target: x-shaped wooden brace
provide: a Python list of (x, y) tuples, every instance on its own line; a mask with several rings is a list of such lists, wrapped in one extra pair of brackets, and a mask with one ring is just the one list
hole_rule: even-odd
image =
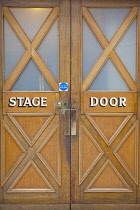
[[(101, 154), (99, 159), (101, 158), (105, 159), (103, 158), (105, 157), (112, 162), (115, 167), (119, 169), (118, 170), (120, 174), (122, 173), (121, 170), (121, 168), (118, 168), (116, 162), (115, 161), (117, 156), (117, 161), (120, 166), (121, 161), (118, 157), (119, 155), (117, 154), (118, 150), (122, 145), (122, 143), (128, 138), (135, 128), (136, 130), (136, 134), (137, 136), (138, 123), (137, 119), (132, 126), (126, 134), (124, 138), (120, 141), (119, 146), (116, 146), (113, 141), (112, 143), (112, 147), (110, 147), (110, 144), (104, 144), (105, 141), (106, 142), (103, 136), (101, 136), (101, 135), (99, 131), (97, 131), (98, 133), (102, 138), (101, 143), (100, 141), (96, 141), (97, 144), (102, 148), (103, 152), (104, 153), (99, 153)], [(138, 179), (137, 181), (138, 175), (137, 173), (138, 169), (138, 162), (136, 153), (137, 155), (138, 151), (137, 152), (138, 144), (138, 140), (136, 136), (135, 145), (135, 153), (136, 151), (135, 157), (135, 174), (131, 174), (133, 173), (128, 169), (125, 166), (125, 164), (122, 164), (122, 166), (127, 172), (136, 184), (138, 184)], [(91, 134), (88, 130), (86, 124), (86, 122), (82, 122), (82, 123), (85, 127), (87, 131)], [(131, 113), (127, 121), (129, 121), (132, 116)], [(119, 135), (121, 133), (123, 129), (119, 131)], [(104, 165), (104, 161), (102, 161), (102, 166)], [(104, 145), (104, 147), (101, 146), (103, 143)], [(86, 115), (88, 119), (89, 119), (88, 115)], [(94, 125), (93, 125), (95, 129), (96, 129)], [(93, 137), (94, 139), (94, 136)]]
[(133, 79), (122, 62), (117, 54), (114, 50), (114, 49), (119, 42), (122, 38), (130, 26), (137, 15), (138, 10), (137, 7), (132, 8), (131, 10), (122, 24), (113, 37), (110, 42), (109, 42), (90, 13), (86, 7), (83, 7), (83, 16), (85, 20), (96, 37), (100, 43), (104, 50), (103, 52), (95, 64), (91, 69), (90, 71), (83, 82), (82, 87), (82, 91), (84, 91), (88, 89), (88, 88), (94, 80), (109, 57), (114, 64), (128, 86), (132, 91), (136, 91), (137, 89), (136, 85)]
[(10, 90), (20, 75), (31, 58), (32, 58), (42, 74), (48, 83), (49, 83), (53, 90), (58, 91), (58, 84), (51, 72), (42, 59), (36, 50), (41, 43), (44, 38), (50, 29), (57, 18), (59, 13), (59, 8), (57, 7), (55, 7), (47, 18), (35, 37), (34, 38), (32, 42), (31, 43), (21, 27), (18, 23), (13, 15), (10, 10), (6, 7), (4, 7), (3, 10), (4, 15), (7, 20), (23, 44), (26, 49), (27, 49), (8, 78), (4, 85), (4, 91), (6, 91)]
[[(44, 131), (42, 129), (42, 132), (38, 140), (39, 141), (36, 141), (34, 145), (27, 147), (29, 148), (23, 146), (24, 144), (24, 137), (22, 140), (23, 144), (22, 145), (22, 153), (23, 151), (22, 158), (17, 163), (17, 164), (16, 168), (13, 169), (11, 174), (7, 177), (3, 183), (3, 186), (7, 180), (12, 176), (10, 175), (16, 173), (16, 176), (20, 176), (18, 175), (21, 174), (26, 165), (32, 160), (34, 160), (35, 156), (37, 156), (45, 166), (47, 170), (51, 171), (50, 170), (47, 164), (44, 164), (44, 161), (41, 155), (40, 154), (41, 150), (47, 143), (56, 131), (58, 129), (59, 125), (59, 116), (57, 115), (55, 115), (50, 123)], [(58, 177), (56, 177), (56, 176), (52, 171), (50, 172), (51, 174), (55, 179), (58, 184), (61, 185), (60, 172), (61, 163), (60, 162), (60, 157), (56, 160), (59, 162), (58, 169)], [(9, 122), (7, 125), (7, 123), (3, 121), (3, 124), (8, 132), (9, 132), (12, 137), (13, 135), (9, 127)], [(19, 145), (18, 138), (16, 136), (14, 138), (18, 146), (18, 143)], [(43, 135), (45, 135), (45, 138), (40, 137)], [(46, 130), (47, 128), (47, 132)], [(20, 145), (21, 147), (21, 144)]]

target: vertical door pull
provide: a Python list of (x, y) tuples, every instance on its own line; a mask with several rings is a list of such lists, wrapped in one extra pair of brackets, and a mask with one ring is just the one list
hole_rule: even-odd
[(76, 135), (76, 110), (77, 109), (73, 108), (71, 110), (71, 134), (72, 136)]
[(67, 102), (62, 100), (63, 101), (57, 101), (56, 103), (56, 107), (64, 116), (64, 135), (76, 135), (76, 110), (75, 108), (69, 109), (67, 107)]

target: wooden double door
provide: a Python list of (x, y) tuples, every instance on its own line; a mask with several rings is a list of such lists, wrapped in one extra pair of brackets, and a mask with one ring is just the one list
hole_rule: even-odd
[(1, 33), (0, 37), (1, 51), (1, 78), (0, 82), (1, 94), (0, 100), (1, 124), (1, 176), (0, 205), (1, 209), (18, 208), (17, 204), (21, 204), (20, 208), (55, 209), (97, 209), (110, 208), (139, 209), (140, 198), (139, 177), (139, 88), (139, 52), (140, 48), (139, 43), (139, 1), (126, 0), (122, 1), (94, 0), (56, 0), (52, 1), (46, 0), (41, 1), (25, 0), (2, 0), (1, 5)]

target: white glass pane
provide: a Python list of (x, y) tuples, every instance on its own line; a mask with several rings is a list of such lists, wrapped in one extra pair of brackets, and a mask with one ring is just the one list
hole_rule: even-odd
[(127, 69), (134, 80), (135, 82), (136, 80), (136, 18), (122, 39), (117, 46), (115, 50), (124, 64)]
[(37, 51), (41, 56), (44, 61), (51, 71), (54, 77), (58, 80), (58, 19), (53, 25), (42, 42), (39, 47)]
[(103, 50), (101, 46), (91, 30), (88, 26), (86, 22), (83, 19), (83, 79), (84, 79), (90, 70), (91, 68), (99, 57)]
[(31, 42), (39, 30), (43, 23), (50, 13), (52, 9), (50, 8), (12, 8), (10, 9), (15, 17), (19, 23), (30, 40)]
[(108, 40), (110, 41), (113, 36), (116, 32), (119, 27), (120, 27), (121, 23), (122, 23), (129, 12), (131, 10), (128, 8), (89, 8), (90, 13), (91, 13), (94, 18), (105, 35)]
[(111, 91), (129, 91), (129, 89), (124, 81), (118, 72), (113, 64), (109, 59), (105, 64), (102, 69), (97, 76), (88, 90), (92, 90)]
[(5, 57), (4, 55), (5, 61), (5, 79), (6, 81), (8, 77), (18, 62), (25, 51), (25, 49), (15, 33), (10, 26), (6, 19), (4, 19), (4, 45)]
[[(30, 40), (32, 41), (42, 25), (52, 10), (52, 8), (10, 8), (11, 11)], [(30, 60), (26, 67), (21, 74), (11, 89), (13, 91), (52, 91), (52, 89), (44, 78), (40, 71), (32, 60)], [(58, 45), (58, 19), (52, 26), (46, 36), (42, 41), (38, 49), (37, 48), (38, 52), (46, 64), (49, 68), (57, 81), (58, 79), (58, 50), (59, 52)], [(25, 51), (25, 50), (22, 44), (18, 39), (16, 34), (5, 20), (4, 26), (5, 46), (5, 79), (7, 79), (9, 75), (12, 71)]]
[(11, 91), (52, 91), (51, 87), (49, 86), (47, 82), (43, 77), (39, 70), (35, 64), (31, 59), (29, 62), (22, 73), (21, 74), (12, 88)]

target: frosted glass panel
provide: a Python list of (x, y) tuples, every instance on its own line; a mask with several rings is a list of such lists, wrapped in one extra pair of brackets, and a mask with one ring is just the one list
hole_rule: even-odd
[(101, 54), (103, 50), (101, 46), (91, 30), (90, 29), (85, 21), (83, 19), (83, 79), (85, 78), (87, 74), (98, 58)]
[(93, 90), (110, 91), (108, 90), (117, 91), (129, 91), (129, 89), (124, 81), (118, 72), (113, 64), (109, 59), (105, 64), (102, 69), (97, 76), (92, 84), (89, 88), (88, 90)]
[(130, 74), (134, 80), (135, 82), (136, 80), (136, 18), (124, 36), (120, 42), (117, 46), (115, 50), (119, 56), (126, 67)]
[(105, 35), (108, 40), (110, 41), (113, 36), (114, 35), (129, 12), (131, 10), (128, 8), (90, 8), (89, 10), (92, 15), (97, 22), (99, 26)]
[[(94, 18), (104, 34), (108, 40), (109, 41), (111, 40), (131, 10), (131, 8), (88, 8), (91, 14)], [(135, 82), (136, 80), (136, 19), (135, 19), (126, 32), (122, 38), (118, 43), (115, 49), (114, 49), (122, 61), (128, 71), (134, 80)], [(104, 65), (99, 73), (91, 85), (88, 90), (115, 91), (129, 91), (129, 88), (121, 76), (116, 68), (111, 61), (112, 60), (107, 60), (107, 61)], [(94, 43), (93, 44), (93, 49), (95, 46), (95, 50), (94, 52), (91, 48), (91, 41), (89, 41), (88, 37), (92, 33), (90, 29), (88, 28), (87, 24), (83, 23), (83, 80), (85, 77), (89, 72), (91, 68), (91, 64), (93, 65), (100, 56), (101, 52), (101, 48), (100, 44)], [(97, 55), (93, 58), (93, 52)], [(87, 43), (86, 43), (86, 39), (88, 40)], [(88, 51), (90, 51), (89, 55)]]
[[(9, 8), (18, 22), (30, 40), (32, 41), (40, 29), (40, 28), (52, 10), (52, 8)], [(52, 91), (52, 89), (47, 82), (35, 64), (31, 59), (11, 89), (13, 91)], [(58, 80), (58, 53), (59, 49), (58, 42), (59, 44), (58, 37), (58, 20), (52, 25), (49, 31), (44, 38), (41, 43), (37, 50), (39, 54), (42, 58), (51, 71), (54, 77)], [(4, 30), (5, 46), (4, 44), (5, 50), (5, 80), (6, 80), (26, 50), (9, 24), (5, 19), (4, 21)]]
[(32, 41), (38, 31), (42, 25), (45, 20), (48, 16), (52, 9), (50, 8), (12, 8), (10, 9), (17, 20), (27, 35), (30, 40)]
[(58, 19), (53, 25), (40, 45), (37, 51), (41, 56), (44, 61), (51, 71), (54, 77), (58, 80)]
[(52, 91), (51, 87), (49, 86), (47, 82), (43, 77), (39, 70), (35, 64), (32, 60), (30, 60), (26, 67), (14, 85), (11, 90), (14, 91)]
[(14, 68), (25, 51), (25, 49), (20, 41), (13, 30), (12, 29), (8, 23), (6, 19), (4, 19), (4, 42), (5, 58), (5, 79), (6, 81), (8, 77)]

